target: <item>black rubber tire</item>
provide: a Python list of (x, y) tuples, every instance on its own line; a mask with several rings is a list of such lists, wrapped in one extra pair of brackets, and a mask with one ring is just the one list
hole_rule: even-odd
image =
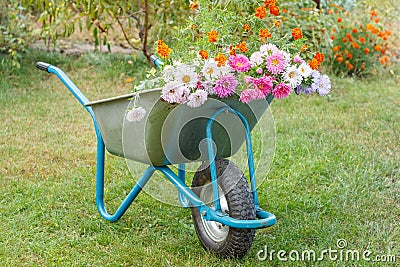
[[(216, 159), (216, 165), (219, 188), (223, 191), (227, 203), (229, 216), (236, 219), (248, 220), (252, 220), (256, 218), (255, 209), (252, 194), (246, 179), (242, 171), (235, 165), (227, 159)], [(255, 229), (243, 229), (228, 227), (228, 233), (223, 240), (216, 242), (207, 232), (203, 224), (203, 219), (197, 208), (192, 207), (192, 216), (197, 235), (202, 245), (205, 249), (222, 257), (229, 258), (243, 258), (248, 252), (252, 244), (255, 234)], [(200, 197), (202, 186), (211, 182), (211, 178), (208, 160), (200, 166), (194, 176), (192, 184), (192, 189), (195, 194)]]

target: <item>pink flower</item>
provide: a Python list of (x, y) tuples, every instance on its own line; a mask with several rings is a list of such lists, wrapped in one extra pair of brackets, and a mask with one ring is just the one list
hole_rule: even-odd
[(245, 89), (241, 94), (239, 100), (244, 103), (247, 103), (253, 100), (257, 99), (261, 99), (265, 98), (265, 96), (262, 92), (262, 91), (255, 89)]
[(271, 55), (266, 58), (267, 66), (268, 71), (272, 73), (273, 74), (278, 74), (282, 72), (284, 70), (286, 63), (285, 55), (281, 52), (280, 51), (276, 51)]
[(229, 64), (231, 67), (233, 69), (239, 72), (247, 72), (251, 67), (249, 59), (244, 55), (240, 54), (238, 54), (234, 56), (230, 56), (229, 60)]
[(255, 89), (260, 90), (263, 94), (265, 96), (271, 92), (273, 87), (273, 78), (272, 78), (269, 76), (264, 76), (262, 77), (257, 79), (253, 79), (253, 84)]
[(187, 101), (187, 97), (189, 96), (190, 92), (189, 88), (188, 88), (183, 84), (178, 84), (174, 82), (171, 82), (166, 85), (162, 90), (162, 98), (166, 101), (170, 103), (183, 103)]
[(256, 71), (257, 74), (262, 74), (263, 72), (262, 68), (258, 68)]
[(220, 97), (223, 98), (227, 97), (233, 94), (235, 90), (238, 85), (238, 82), (233, 75), (227, 75), (221, 77), (220, 80), (217, 81), (214, 89), (216, 94)]
[(272, 92), (274, 96), (274, 97), (279, 99), (287, 97), (290, 93), (291, 89), (290, 85), (286, 84), (282, 82), (276, 86), (273, 90)]
[(295, 55), (294, 59), (293, 59), (295, 63), (301, 63), (305, 61), (298, 55)]
[(246, 76), (243, 78), (244, 82), (247, 82), (245, 83), (249, 84), (253, 83), (254, 78), (250, 76)]

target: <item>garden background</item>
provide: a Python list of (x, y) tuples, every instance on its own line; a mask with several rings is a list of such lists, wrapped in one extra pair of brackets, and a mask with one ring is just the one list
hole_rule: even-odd
[[(321, 9), (316, 9), (313, 1), (277, 1), (280, 11), (277, 16), (269, 14), (272, 19), (282, 21), (282, 30), (299, 26), (310, 41), (309, 46), (326, 54), (322, 70), (332, 78), (332, 91), (327, 97), (307, 96), (292, 96), (282, 101), (275, 101), (271, 107), (276, 125), (276, 152), (271, 171), (265, 174), (267, 178), (259, 190), (261, 206), (277, 215), (278, 224), (270, 229), (258, 230), (250, 253), (242, 261), (219, 259), (203, 250), (194, 232), (189, 210), (173, 207), (157, 201), (147, 194), (141, 194), (121, 220), (112, 224), (100, 218), (95, 206), (95, 136), (90, 118), (57, 79), (35, 69), (35, 61), (48, 62), (63, 69), (86, 95), (93, 100), (129, 93), (151, 68), (147, 58), (156, 51), (156, 41), (161, 38), (171, 45), (178, 34), (188, 30), (185, 26), (196, 11), (196, 1), (102, 1), (98, 0), (26, 1), (3, 1), (0, 5), (0, 49), (1, 63), (0, 86), (0, 117), (2, 122), (0, 145), (0, 216), (3, 220), (0, 229), (0, 261), (3, 266), (217, 266), (306, 266), (314, 264), (320, 266), (380, 266), (379, 262), (342, 262), (326, 260), (318, 263), (306, 262), (259, 261), (256, 254), (266, 247), (276, 250), (334, 249), (338, 239), (346, 239), (348, 249), (369, 250), (376, 255), (397, 255), (397, 265), (400, 260), (400, 197), (400, 173), (399, 10), (397, 1), (321, 1)], [(106, 199), (114, 210), (133, 184), (123, 159), (108, 155), (106, 168), (107, 186)], [(241, 1), (222, 1), (215, 1), (233, 6), (239, 15), (254, 13), (258, 1), (249, 1), (252, 5), (241, 5)]]

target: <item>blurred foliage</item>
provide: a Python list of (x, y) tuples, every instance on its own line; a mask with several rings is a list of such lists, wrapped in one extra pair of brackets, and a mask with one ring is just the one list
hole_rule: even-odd
[(30, 33), (30, 24), (24, 14), (25, 10), (19, 1), (12, 1), (0, 2), (0, 62), (2, 71), (18, 69), (20, 66), (19, 60), (21, 57), (21, 53), (25, 51), (26, 40), (29, 39)]

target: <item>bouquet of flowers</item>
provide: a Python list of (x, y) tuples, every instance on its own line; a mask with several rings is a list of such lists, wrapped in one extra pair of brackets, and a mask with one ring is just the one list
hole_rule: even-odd
[[(241, 102), (246, 103), (256, 99), (263, 99), (272, 94), (274, 98), (281, 99), (287, 97), (293, 92), (297, 94), (308, 94), (317, 93), (322, 96), (326, 95), (330, 92), (331, 86), (329, 77), (319, 72), (319, 66), (324, 60), (324, 54), (319, 52), (313, 53), (300, 28), (293, 28), (290, 33), (284, 33), (280, 31), (284, 17), (279, 15), (280, 11), (275, 0), (266, 0), (263, 6), (257, 7), (251, 17), (244, 18), (244, 24), (235, 12), (228, 13), (226, 6), (224, 10), (214, 7), (202, 9), (198, 2), (190, 2), (193, 16), (189, 26), (185, 30), (190, 32), (190, 38), (177, 43), (177, 49), (172, 49), (162, 40), (157, 41), (157, 53), (165, 62), (161, 75), (150, 82), (146, 81), (138, 87), (145, 88), (147, 84), (152, 87), (157, 86), (161, 88), (161, 99), (172, 104), (186, 104), (194, 109), (200, 106), (210, 97), (225, 98), (237, 94)], [(145, 110), (140, 107), (134, 107), (127, 116), (133, 121), (138, 121), (144, 116)], [(217, 28), (215, 21), (223, 13), (227, 24), (219, 23)], [(267, 18), (268, 8), (271, 16)], [(221, 36), (224, 31), (228, 34)], [(230, 21), (225, 18), (232, 17)]]

